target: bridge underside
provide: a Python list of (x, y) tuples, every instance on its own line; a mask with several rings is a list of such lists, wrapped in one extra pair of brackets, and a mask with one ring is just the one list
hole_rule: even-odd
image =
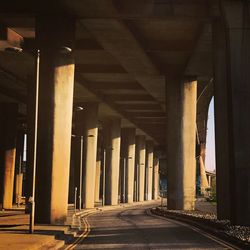
[[(12, 207), (14, 175), (22, 175), (23, 169), (18, 166), (22, 148), (23, 134), (28, 133), (28, 162), (25, 175), (26, 197), (32, 196), (32, 186), (34, 147), (35, 101), (38, 100), (37, 162), (36, 189), (36, 222), (64, 223), (68, 200), (73, 202), (75, 188), (81, 198), (78, 205), (91, 208), (101, 195), (104, 203), (114, 205), (118, 202), (118, 196), (124, 202), (149, 200), (158, 197), (159, 159), (167, 163), (160, 165), (160, 171), (168, 174), (168, 205), (170, 209), (194, 209), (195, 191), (196, 161), (200, 163), (201, 174), (205, 175), (204, 167), (208, 108), (211, 98), (215, 96), (218, 217), (229, 220), (236, 224), (250, 225), (250, 202), (249, 133), (250, 119), (246, 114), (250, 112), (249, 58), (249, 2), (228, 0), (223, 1), (191, 0), (166, 1), (98, 0), (60, 0), (55, 3), (46, 0), (39, 3), (32, 1), (3, 3), (0, 14), (0, 126), (1, 202), (4, 208)], [(39, 99), (36, 98), (36, 85), (39, 81)]]

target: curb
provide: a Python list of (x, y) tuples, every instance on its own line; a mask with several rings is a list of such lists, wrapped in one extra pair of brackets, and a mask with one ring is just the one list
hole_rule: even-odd
[(187, 224), (191, 225), (213, 235), (226, 242), (235, 246), (240, 247), (240, 249), (250, 249), (250, 244), (239, 240), (239, 239), (230, 236), (221, 231), (223, 227), (222, 225), (219, 225), (211, 221), (205, 220), (200, 218), (188, 216), (189, 215), (176, 214), (166, 211), (159, 211), (162, 209), (158, 208), (157, 208), (149, 210), (155, 215), (167, 218), (186, 223)]
[[(152, 201), (146, 201), (127, 204), (126, 203), (112, 206), (107, 206), (94, 208), (92, 209), (84, 210), (77, 212), (74, 216), (76, 220), (78, 220), (76, 227), (75, 225), (71, 226), (72, 229), (77, 229), (80, 231), (84, 231), (79, 235), (78, 235), (76, 240), (70, 244), (66, 246), (65, 246), (61, 249), (68, 250), (74, 249), (74, 247), (85, 239), (89, 234), (91, 230), (90, 225), (88, 222), (87, 217), (92, 215), (93, 214), (100, 212), (110, 211), (123, 208), (134, 207), (144, 204), (150, 204), (155, 203), (159, 200), (154, 200)], [(82, 224), (83, 222), (84, 226), (83, 228)]]
[(91, 230), (90, 225), (87, 220), (87, 217), (93, 214), (99, 212), (96, 210), (92, 210), (88, 211), (84, 211), (80, 213), (77, 214), (79, 215), (75, 215), (79, 218), (80, 222), (80, 229), (78, 230), (83, 230), (82, 223), (84, 224), (84, 228), (83, 232), (79, 235), (78, 234), (77, 239), (67, 246), (63, 246), (65, 247), (61, 249), (67, 250), (71, 250), (74, 249), (75, 246), (83, 241), (89, 234)]

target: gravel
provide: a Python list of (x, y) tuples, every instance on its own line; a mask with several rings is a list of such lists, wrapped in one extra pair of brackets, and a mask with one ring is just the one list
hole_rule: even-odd
[(157, 214), (164, 216), (171, 215), (183, 217), (189, 219), (196, 218), (199, 222), (206, 223), (206, 225), (214, 226), (218, 228), (219, 228), (220, 232), (224, 233), (229, 236), (234, 238), (244, 243), (250, 243), (250, 227), (246, 226), (237, 226), (231, 225), (229, 220), (218, 220), (216, 214), (206, 212), (197, 210), (193, 211), (173, 210), (169, 210), (168, 211), (166, 207), (159, 207), (154, 210)]

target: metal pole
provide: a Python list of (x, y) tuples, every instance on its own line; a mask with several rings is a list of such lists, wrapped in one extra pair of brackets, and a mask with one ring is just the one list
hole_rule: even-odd
[(133, 201), (136, 201), (136, 180), (134, 180), (134, 191), (133, 195), (135, 195), (133, 197)]
[(105, 206), (105, 173), (106, 169), (105, 171), (106, 159), (106, 151), (104, 148), (103, 159), (103, 186), (102, 201), (102, 205)]
[(126, 158), (124, 158), (124, 162), (123, 173), (123, 202), (126, 203), (126, 182), (125, 184), (126, 180)]
[(20, 207), (21, 199), (21, 194), (22, 192), (23, 191), (19, 190), (20, 184), (20, 177), (22, 170), (21, 171), (22, 165), (22, 154), (20, 154), (19, 164), (18, 169), (18, 174), (16, 178), (17, 182), (16, 184), (17, 194), (18, 195), (17, 200), (17, 207)]
[(83, 136), (81, 136), (80, 139), (80, 168), (79, 183), (79, 210), (83, 209), (82, 208), (82, 179), (83, 163)]
[(74, 212), (76, 215), (76, 210), (77, 196), (77, 187), (75, 187), (74, 201)]
[(30, 219), (29, 232), (32, 234), (34, 231), (34, 226), (35, 206), (35, 190), (36, 168), (37, 148), (37, 137), (38, 117), (38, 111), (39, 91), (39, 79), (40, 59), (40, 50), (37, 50), (36, 67), (36, 85), (35, 104), (35, 111), (34, 130), (34, 141), (33, 160), (33, 167), (32, 186), (32, 197), (30, 197), (31, 208), (30, 215)]
[(137, 174), (137, 195), (136, 193), (137, 197), (137, 201), (139, 201), (139, 164), (137, 164), (137, 170), (136, 168)]
[(147, 199), (148, 201), (148, 174), (149, 168), (148, 163), (146, 168), (145, 166), (145, 172), (146, 170), (145, 177), (145, 186), (146, 192), (144, 196), (146, 201)]

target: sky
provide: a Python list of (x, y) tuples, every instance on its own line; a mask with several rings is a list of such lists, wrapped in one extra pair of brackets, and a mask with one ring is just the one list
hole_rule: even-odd
[(206, 154), (206, 158), (205, 162), (206, 170), (211, 171), (213, 171), (214, 170), (216, 165), (215, 162), (215, 141), (214, 122), (214, 98), (212, 98), (209, 108), (208, 116), (207, 133), (207, 141)]

